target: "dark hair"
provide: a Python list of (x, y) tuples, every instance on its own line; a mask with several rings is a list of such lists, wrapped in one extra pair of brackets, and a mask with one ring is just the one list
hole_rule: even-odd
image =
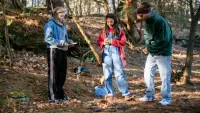
[(116, 15), (112, 13), (110, 13), (106, 15), (105, 20), (106, 21), (105, 26), (105, 34), (108, 35), (109, 30), (109, 26), (107, 24), (107, 19), (110, 18), (114, 20), (113, 28), (113, 32), (112, 36), (116, 36), (115, 35), (119, 36), (120, 32), (119, 25), (118, 27), (119, 23), (118, 25), (118, 20)]
[(146, 14), (151, 12), (151, 7), (153, 6), (149, 3), (147, 2), (143, 2), (139, 4), (137, 10), (137, 14)]
[(140, 4), (144, 7), (141, 8), (151, 8), (152, 7), (151, 3), (147, 2), (143, 2)]
[(63, 7), (57, 7), (53, 10), (52, 15), (54, 18), (57, 18), (58, 14), (61, 13), (65, 13), (66, 11), (67, 10)]

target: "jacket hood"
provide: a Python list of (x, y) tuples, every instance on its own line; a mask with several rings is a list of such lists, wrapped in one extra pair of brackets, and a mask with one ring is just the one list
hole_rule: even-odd
[(59, 23), (51, 16), (48, 21), (51, 21), (58, 25), (62, 27), (64, 26), (64, 25), (63, 21), (62, 23)]

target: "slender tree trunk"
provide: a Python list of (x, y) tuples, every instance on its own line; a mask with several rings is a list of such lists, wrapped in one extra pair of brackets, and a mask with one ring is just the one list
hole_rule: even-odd
[(101, 7), (98, 3), (97, 5), (98, 5), (97, 11), (99, 16), (100, 16), (101, 12)]
[(6, 42), (7, 53), (9, 57), (10, 61), (10, 65), (11, 67), (13, 63), (12, 56), (10, 49), (10, 44), (8, 34), (8, 30), (7, 21), (5, 13), (5, 1), (3, 0), (1, 0), (2, 9), (4, 22), (4, 35)]
[(53, 8), (60, 7), (64, 7), (64, 3), (63, 0), (51, 0), (53, 5)]
[(85, 0), (81, 2), (83, 3), (82, 9), (83, 15), (87, 15), (87, 5), (84, 4), (87, 4), (87, 0)]
[(19, 9), (22, 10), (23, 8), (23, 4), (18, 0), (7, 0), (6, 5), (7, 8), (15, 9)]
[(109, 5), (107, 0), (94, 0), (94, 3), (95, 1), (98, 5), (103, 7), (105, 11), (105, 15), (107, 15), (109, 12)]
[[(118, 4), (118, 6), (116, 10), (117, 15), (119, 16), (117, 17), (122, 19), (119, 19), (119, 22), (122, 26), (123, 27), (126, 34), (127, 39), (127, 43), (129, 47), (129, 49), (133, 50), (134, 47), (133, 42), (135, 45), (134, 37), (133, 33), (134, 33), (136, 32), (131, 30), (134, 30), (134, 21), (136, 18), (135, 19), (136, 15), (135, 13), (134, 13), (136, 9), (137, 3), (132, 4), (133, 2), (137, 2), (137, 0), (131, 0), (127, 1), (127, 0), (125, 2), (122, 0), (120, 0)], [(135, 6), (132, 6), (133, 5)]]
[(54, 10), (55, 8), (61, 6), (59, 7), (64, 7), (64, 2), (61, 0), (47, 0), (47, 9), (50, 10), (51, 10), (51, 2)]
[[(126, 0), (126, 15), (125, 15), (127, 19), (126, 26), (127, 24), (127, 29), (129, 36), (130, 36), (128, 40), (135, 44), (139, 42), (141, 42), (141, 37), (136, 37), (135, 35), (135, 31), (137, 28), (137, 27), (134, 21), (136, 21), (136, 15), (135, 11), (137, 8), (137, 0)], [(140, 34), (138, 31), (139, 35), (140, 35)]]
[(48, 7), (49, 3), (50, 5), (49, 0), (46, 0), (46, 4), (45, 5), (47, 8), (48, 10)]
[[(66, 0), (67, 4), (70, 4), (70, 0)], [(68, 16), (70, 13), (70, 11), (68, 9), (67, 12)]]
[(28, 0), (22, 0), (22, 3), (24, 7), (26, 7), (27, 1)]
[(192, 2), (192, 0), (190, 0), (190, 4), (191, 16), (192, 21), (191, 22), (190, 31), (188, 45), (187, 51), (187, 55), (185, 64), (183, 72), (182, 83), (185, 84), (192, 84), (191, 79), (190, 81), (190, 77), (192, 73), (191, 71), (192, 71), (193, 54), (194, 43), (196, 31), (197, 29), (198, 20), (200, 19), (200, 5), (199, 7), (196, 14), (195, 14)]
[(96, 0), (93, 1), (96, 3), (98, 15), (100, 15), (101, 11), (101, 7), (102, 7), (101, 3)]
[(40, 6), (40, 0), (37, 0), (37, 6)]
[(133, 41), (134, 38), (133, 38), (135, 34), (135, 32), (133, 22), (127, 13), (127, 28), (128, 32), (131, 37), (131, 42), (135, 43), (137, 41)]
[(50, 0), (46, 0), (46, 5), (45, 5), (47, 8), (48, 10), (51, 10), (49, 9), (48, 8), (51, 8), (49, 7), (50, 3)]
[(116, 13), (115, 0), (112, 0), (113, 8), (113, 12)]
[(107, 0), (103, 0), (104, 4), (105, 13), (108, 14), (109, 12), (109, 5)]
[(75, 15), (78, 16), (78, 1), (76, 0), (75, 3)]
[(79, 0), (79, 15), (82, 16), (83, 15), (82, 12), (82, 4), (83, 0)]
[(32, 0), (32, 7), (34, 7), (34, 0)]
[(101, 64), (100, 57), (99, 56), (92, 45), (89, 39), (85, 33), (83, 29), (78, 23), (76, 18), (74, 14), (73, 16), (73, 13), (70, 8), (69, 5), (66, 0), (64, 0), (65, 3), (67, 8), (70, 12), (72, 14), (73, 20), (77, 26), (83, 36), (84, 40), (86, 40), (86, 41), (88, 44), (91, 50), (95, 56), (97, 61), (99, 65)]
[(91, 12), (91, 2), (92, 1), (88, 0), (88, 4), (87, 11), (87, 15), (90, 16)]

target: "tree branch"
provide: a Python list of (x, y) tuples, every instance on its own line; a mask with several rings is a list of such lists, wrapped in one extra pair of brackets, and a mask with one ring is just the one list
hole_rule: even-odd
[(10, 46), (9, 35), (8, 37), (9, 33), (8, 35), (8, 29), (6, 16), (5, 11), (5, 1), (3, 0), (1, 0), (2, 11), (3, 13), (4, 27), (4, 35), (6, 42), (7, 53), (9, 57), (10, 63), (10, 68), (13, 64), (12, 55), (10, 49), (11, 47)]
[(66, 0), (64, 0), (65, 3), (67, 8), (70, 12), (72, 15), (73, 20), (77, 26), (82, 35), (84, 39), (88, 44), (91, 50), (95, 56), (97, 61), (99, 65), (101, 64), (100, 57), (99, 56), (92, 45), (89, 39), (86, 34), (82, 28), (78, 23), (76, 18), (71, 9), (69, 6), (69, 5)]

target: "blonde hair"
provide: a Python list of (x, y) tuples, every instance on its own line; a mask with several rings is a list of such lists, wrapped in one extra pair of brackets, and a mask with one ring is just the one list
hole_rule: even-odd
[(66, 9), (63, 7), (57, 7), (53, 10), (52, 15), (55, 19), (56, 18), (58, 17), (58, 14), (62, 13), (66, 13)]

